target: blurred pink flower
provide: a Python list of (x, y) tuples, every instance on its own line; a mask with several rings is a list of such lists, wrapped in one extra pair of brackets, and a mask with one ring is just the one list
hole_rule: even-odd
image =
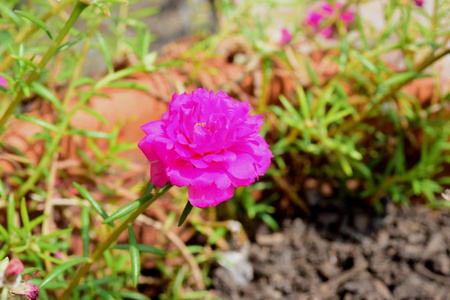
[(10, 289), (10, 293), (13, 295), (24, 295), (28, 297), (29, 299), (34, 300), (38, 298), (39, 294), (39, 290), (37, 286), (28, 282), (24, 282), (15, 287)]
[[(6, 258), (0, 262), (0, 288), (6, 288), (11, 295), (26, 295), (29, 299), (34, 300), (38, 298), (39, 290), (37, 286), (28, 282), (28, 280), (22, 283), (22, 278), (21, 274), (24, 270), (24, 266), (22, 262), (17, 259), (13, 259), (9, 260)], [(5, 262), (7, 264), (5, 267)]]
[(39, 294), (39, 290), (37, 286), (33, 284), (26, 282), (25, 284), (26, 288), (25, 291), (26, 291), (25, 295), (29, 297), (32, 300), (34, 300), (38, 298)]
[(414, 0), (415, 4), (418, 6), (422, 7), (424, 3), (424, 0)]
[[(24, 270), (24, 266), (22, 262), (20, 260), (16, 259), (11, 259), (9, 262), (4, 274), (4, 279), (6, 283), (11, 283), (9, 284), (15, 283), (17, 279), (21, 274)], [(19, 282), (21, 279), (20, 277)]]
[(204, 208), (217, 205), (231, 198), (236, 187), (251, 185), (259, 176), (264, 175), (270, 164), (273, 156), (266, 141), (259, 134), (259, 129), (262, 124), (262, 116), (249, 116), (250, 107), (248, 102), (237, 102), (222, 91), (216, 93), (202, 89), (196, 89), (192, 93), (174, 94), (169, 105), (169, 112), (162, 115), (162, 120), (149, 122), (142, 127), (147, 136), (139, 142), (139, 147), (151, 163), (151, 181), (160, 188), (169, 181), (174, 185), (181, 187), (188, 186), (189, 201), (193, 206)]
[(293, 36), (293, 34), (289, 32), (286, 28), (283, 28), (281, 31), (281, 36), (279, 42), (280, 45), (284, 45), (290, 42)]
[(4, 77), (0, 76), (0, 86), (2, 86), (6, 88), (8, 87), (7, 81)]
[[(314, 31), (319, 33), (326, 38), (330, 38), (333, 36), (334, 28), (334, 24), (321, 28), (321, 23), (326, 20), (333, 15), (336, 10), (341, 10), (343, 6), (341, 2), (335, 2), (334, 6), (330, 3), (325, 3), (321, 5), (318, 11), (313, 10), (308, 12), (306, 18), (306, 24), (312, 27)], [(348, 9), (340, 13), (339, 17), (342, 21), (348, 25), (354, 21), (354, 12)]]

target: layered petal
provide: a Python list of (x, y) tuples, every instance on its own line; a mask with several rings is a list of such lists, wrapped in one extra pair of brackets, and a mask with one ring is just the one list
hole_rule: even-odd
[(234, 193), (235, 188), (231, 186), (224, 190), (218, 188), (217, 186), (213, 185), (206, 188), (204, 187), (199, 187), (192, 185), (190, 185), (188, 190), (189, 200), (192, 205), (200, 208), (204, 208), (212, 206), (216, 206), (221, 203), (232, 198)]
[(214, 93), (205, 89), (197, 89), (190, 94), (186, 93), (174, 95), (169, 105), (169, 112), (163, 115), (162, 120), (150, 122), (142, 127), (147, 136), (139, 143), (139, 147), (151, 163), (151, 181), (160, 187), (169, 181), (174, 185), (181, 187), (189, 186), (189, 198), (193, 206), (202, 207), (214, 206), (232, 197), (235, 187), (242, 186), (248, 186), (265, 173), (273, 156), (266, 142), (259, 134), (259, 129), (262, 124), (262, 116), (249, 116), (250, 107), (248, 102), (237, 102), (223, 92)]

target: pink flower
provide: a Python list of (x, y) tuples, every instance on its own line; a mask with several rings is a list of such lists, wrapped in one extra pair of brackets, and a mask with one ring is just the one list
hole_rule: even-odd
[(6, 78), (2, 77), (1, 75), (0, 78), (0, 86), (2, 86), (6, 88), (8, 87), (7, 81)]
[(161, 187), (169, 181), (174, 185), (181, 187), (188, 186), (189, 201), (193, 206), (204, 208), (217, 205), (231, 198), (236, 187), (250, 185), (260, 176), (264, 175), (269, 166), (273, 156), (266, 141), (259, 134), (259, 129), (262, 124), (262, 116), (249, 116), (250, 107), (248, 102), (237, 102), (222, 91), (216, 93), (202, 89), (196, 89), (192, 93), (174, 94), (169, 105), (169, 112), (164, 114), (161, 120), (147, 123), (142, 128), (147, 137), (140, 141), (139, 147), (151, 163), (151, 180), (156, 186)]
[(281, 31), (281, 36), (279, 42), (280, 45), (284, 45), (290, 42), (293, 36), (286, 28), (283, 28)]
[(422, 7), (424, 3), (424, 0), (414, 0), (415, 4), (418, 6)]
[(321, 14), (315, 11), (309, 11), (306, 20), (306, 24), (310, 25), (315, 29), (313, 30), (317, 31), (319, 30), (319, 26), (322, 21), (324, 18), (325, 17)]
[[(331, 3), (325, 3), (321, 5), (321, 9), (324, 14), (328, 15), (332, 15), (334, 12), (334, 8)], [(337, 9), (340, 9), (342, 6), (342, 4), (338, 2), (335, 5)]]
[[(334, 31), (334, 24), (321, 28), (321, 23), (329, 18), (334, 14), (336, 10), (341, 10), (343, 6), (341, 2), (335, 2), (334, 6), (330, 3), (325, 3), (321, 5), (319, 11), (312, 11), (308, 12), (305, 23), (313, 28), (314, 31), (319, 33), (326, 38), (332, 38)], [(354, 21), (354, 14), (351, 10), (347, 9), (339, 14), (339, 18), (345, 23), (347, 24), (347, 28), (350, 23)]]
[(17, 286), (9, 290), (12, 295), (26, 295), (29, 299), (34, 300), (38, 298), (39, 294), (39, 290), (37, 286), (28, 282), (23, 282), (25, 283), (21, 283)]
[(26, 282), (25, 284), (26, 288), (25, 291), (25, 295), (29, 297), (32, 300), (34, 300), (38, 298), (39, 294), (39, 290), (37, 286), (33, 284)]
[(11, 259), (8, 264), (5, 271), (4, 275), (4, 279), (6, 283), (10, 284), (14, 284), (18, 279), (19, 283), (21, 279), (21, 274), (24, 270), (24, 266), (22, 262), (20, 260), (16, 259)]

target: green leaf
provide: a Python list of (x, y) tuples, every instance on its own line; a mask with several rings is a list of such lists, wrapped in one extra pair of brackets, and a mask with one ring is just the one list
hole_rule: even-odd
[(179, 228), (182, 225), (191, 211), (193, 207), (191, 203), (188, 200), (184, 208), (179, 221), (178, 226)]
[(266, 225), (270, 227), (272, 230), (277, 231), (279, 230), (279, 226), (275, 219), (270, 215), (268, 214), (261, 214), (260, 217)]
[(21, 201), (20, 210), (21, 217), (23, 226), (25, 230), (25, 231), (29, 232), (30, 231), (29, 224), (30, 224), (28, 212), (27, 210), (25, 197), (23, 197)]
[(106, 219), (105, 219), (103, 223), (107, 224), (116, 220), (129, 214), (135, 210), (140, 206), (149, 200), (153, 198), (153, 194), (146, 194), (138, 199), (123, 206)]
[[(11, 57), (15, 59), (18, 63), (22, 65), (24, 64), (34, 70), (38, 69), (38, 66), (31, 60), (24, 57), (12, 54)], [(24, 63), (22, 64), (20, 63)]]
[(6, 194), (6, 190), (2, 180), (0, 178), (0, 195), (1, 199), (2, 199), (6, 200), (7, 196)]
[(120, 297), (125, 298), (123, 299), (141, 300), (151, 300), (148, 297), (140, 293), (132, 291), (119, 291), (118, 293)]
[(132, 81), (129, 80), (125, 81), (120, 81), (114, 82), (109, 85), (111, 87), (122, 88), (129, 89), (133, 89), (145, 91), (147, 92), (151, 90), (150, 89), (148, 86)]
[(80, 36), (80, 38), (74, 41), (69, 42), (62, 45), (55, 51), (55, 55), (66, 50), (79, 42), (82, 38)]
[(398, 26), (400, 22), (398, 21), (400, 20), (395, 20), (391, 25), (383, 34), (379, 43), (380, 44), (384, 44), (389, 37), (395, 30)]
[(342, 156), (338, 158), (338, 162), (339, 162), (342, 168), (342, 169), (346, 175), (346, 176), (350, 177), (351, 175), (352, 177), (353, 171), (350, 164), (346, 158)]
[(96, 37), (100, 47), (100, 49), (102, 53), (106, 63), (108, 70), (109, 73), (113, 73), (114, 72), (114, 68), (110, 53), (110, 51), (107, 46), (105, 40), (99, 31), (96, 32)]
[(16, 25), (20, 26), (23, 24), (23, 20), (15, 13), (2, 3), (0, 3), (0, 12), (5, 16), (9, 17)]
[(135, 288), (136, 287), (138, 283), (138, 278), (139, 280), (141, 266), (140, 263), (140, 255), (136, 238), (134, 231), (131, 224), (128, 225), (129, 241), (129, 250), (131, 259), (132, 273), (133, 284)]
[(372, 62), (362, 55), (357, 51), (353, 49), (352, 51), (351, 49), (351, 54), (359, 60), (367, 69), (376, 74), (380, 73), (379, 72), (378, 68)]
[(90, 114), (96, 118), (104, 125), (108, 125), (108, 123), (106, 119), (97, 111), (91, 108), (85, 106), (80, 109)]
[[(107, 219), (108, 217), (107, 213), (106, 212), (103, 208), (100, 203), (97, 202), (89, 192), (89, 191), (82, 187), (82, 186), (75, 182), (73, 182), (73, 185), (77, 190), (80, 194), (83, 199), (87, 200), (94, 209), (103, 219)], [(112, 227), (112, 224), (108, 224), (111, 225)]]
[(43, 85), (37, 82), (33, 82), (31, 85), (31, 90), (43, 98), (49, 101), (54, 107), (58, 109), (59, 113), (64, 111), (63, 105), (62, 105), (60, 100), (49, 90)]
[(313, 83), (316, 87), (320, 87), (320, 83), (317, 76), (312, 67), (309, 59), (306, 58), (305, 61), (306, 69), (309, 75), (309, 76)]
[(4, 226), (0, 224), (0, 235), (6, 239), (10, 238), (9, 237), (9, 235), (7, 231), (4, 227)]
[(68, 228), (64, 229), (58, 230), (46, 235), (41, 236), (40, 239), (44, 240), (53, 238), (58, 237), (65, 234), (69, 234), (71, 233), (73, 229), (71, 228)]
[(79, 284), (74, 290), (76, 291), (80, 291), (85, 290), (89, 288), (90, 289), (97, 286), (102, 285), (108, 284), (114, 282), (116, 282), (120, 279), (116, 277), (102, 277), (104, 278), (96, 279), (89, 279), (84, 282), (87, 282), (83, 284)]
[(47, 260), (53, 263), (60, 265), (64, 263), (63, 261), (52, 256), (48, 255), (38, 252), (36, 252), (36, 255), (43, 260)]
[(56, 126), (48, 122), (33, 116), (21, 114), (16, 116), (17, 119), (20, 120), (26, 121), (37, 125), (51, 131), (57, 132), (60, 130)]
[(14, 199), (13, 194), (9, 194), (7, 206), (7, 224), (9, 233), (11, 234), (13, 230), (14, 226), (15, 207), (15, 203)]
[[(354, 108), (352, 107), (348, 107), (348, 108), (332, 113), (328, 113), (325, 117), (324, 121), (324, 125), (327, 126), (332, 123), (338, 121), (343, 120), (346, 116), (350, 115), (354, 112)], [(332, 107), (333, 108), (337, 106)]]
[(286, 110), (290, 113), (290, 117), (297, 123), (303, 124), (304, 123), (300, 115), (293, 105), (282, 95), (280, 95), (279, 99), (282, 104)]
[(185, 274), (185, 272), (183, 268), (179, 268), (179, 270), (177, 274), (173, 283), (173, 299), (178, 299), (182, 298), (180, 296), (181, 288)]
[(357, 24), (358, 29), (360, 33), (360, 36), (362, 40), (364, 46), (364, 50), (368, 50), (369, 48), (369, 47), (364, 29), (365, 29), (365, 25), (363, 23), (361, 18), (359, 14), (355, 14), (355, 17)]
[(383, 85), (388, 86), (405, 82), (413, 79), (417, 74), (416, 72), (412, 71), (408, 72), (394, 75), (388, 79), (383, 82)]
[(311, 119), (310, 110), (309, 104), (304, 90), (302, 86), (298, 86), (297, 91), (297, 96), (299, 103), (299, 107), (304, 119), (309, 120)]
[(86, 257), (81, 257), (83, 258), (77, 258), (58, 266), (53, 269), (44, 279), (41, 283), (39, 287), (39, 288), (43, 288), (46, 284), (53, 280), (53, 279), (67, 270), (78, 264), (86, 262), (90, 259)]
[(37, 217), (31, 221), (30, 220), (29, 226), (30, 230), (31, 230), (43, 222), (48, 216), (49, 215), (41, 215)]
[(30, 97), (30, 92), (29, 88), (27, 84), (24, 80), (19, 79), (18, 82), (24, 93), (26, 97)]
[(10, 249), (9, 247), (9, 243), (5, 243), (0, 250), (0, 260), (4, 259), (4, 258)]
[(76, 128), (73, 128), (69, 130), (69, 135), (77, 135), (84, 136), (96, 139), (110, 139), (111, 135), (108, 133), (101, 131), (93, 131)]
[(83, 242), (83, 253), (85, 257), (89, 257), (89, 246), (90, 240), (89, 235), (90, 227), (89, 229), (90, 224), (89, 215), (89, 210), (87, 206), (83, 205), (82, 207), (81, 216), (81, 234)]
[(345, 70), (347, 64), (348, 58), (348, 53), (349, 45), (347, 35), (344, 35), (341, 40), (341, 51), (339, 57), (339, 71), (342, 72)]
[(50, 39), (53, 39), (50, 31), (43, 21), (23, 11), (16, 10), (15, 13), (19, 15), (24, 18), (28, 19), (29, 20), (36, 25), (42, 29), (46, 32)]
[(95, 292), (99, 295), (101, 299), (111, 300), (115, 300), (116, 299), (110, 292), (105, 290), (99, 286), (96, 286), (95, 288)]
[[(162, 255), (164, 256), (168, 254), (163, 250), (152, 247), (147, 245), (139, 244), (137, 246), (139, 251), (141, 252), (153, 254), (158, 255)], [(110, 247), (113, 249), (120, 250), (129, 250), (130, 248), (129, 244), (117, 244)]]

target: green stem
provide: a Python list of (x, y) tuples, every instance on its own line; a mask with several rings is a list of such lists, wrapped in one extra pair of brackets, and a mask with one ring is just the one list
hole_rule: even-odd
[[(73, 11), (69, 18), (69, 19), (57, 37), (40, 62), (37, 69), (27, 78), (26, 84), (29, 85), (38, 77), (42, 69), (44, 69), (48, 62), (52, 58), (59, 47), (63, 40), (75, 23), (84, 9), (88, 6), (80, 1), (77, 1)], [(19, 89), (14, 99), (8, 107), (6, 111), (0, 120), (0, 129), (4, 126), (9, 118), (23, 99), (24, 93), (23, 89), (19, 87)]]
[(0, 298), (2, 300), (7, 300), (8, 298), (8, 288), (4, 287), (3, 286)]
[(88, 93), (84, 94), (72, 109), (72, 110), (65, 115), (59, 126), (59, 129), (54, 136), (50, 145), (47, 149), (45, 154), (44, 154), (34, 172), (20, 188), (16, 194), (16, 199), (21, 199), (35, 184), (40, 177), (43, 171), (47, 166), (53, 154), (56, 150), (73, 116), (78, 109), (94, 95), (97, 90), (113, 81), (126, 77), (136, 72), (142, 71), (144, 67), (143, 65), (137, 65), (137, 66), (121, 70), (115, 73), (110, 74), (98, 81)]
[[(17, 33), (14, 42), (16, 45), (21, 43), (29, 39), (40, 27), (33, 23), (28, 27), (24, 28)], [(73, 2), (76, 2), (73, 0), (69, 0), (59, 4), (41, 18), (42, 21), (45, 22), (50, 18), (60, 12), (66, 7)], [(7, 56), (0, 65), (0, 73), (7, 69), (14, 60), (11, 56)]]
[(157, 191), (153, 197), (148, 201), (144, 203), (137, 209), (124, 221), (117, 227), (114, 230), (105, 241), (100, 244), (95, 251), (90, 257), (88, 261), (78, 270), (68, 286), (62, 295), (60, 299), (69, 299), (69, 297), (74, 288), (79, 284), (81, 278), (84, 278), (92, 265), (95, 262), (102, 256), (104, 251), (110, 247), (117, 239), (123, 231), (127, 229), (128, 225), (135, 221), (139, 215), (140, 215), (154, 202), (170, 189), (172, 185), (166, 185)]

